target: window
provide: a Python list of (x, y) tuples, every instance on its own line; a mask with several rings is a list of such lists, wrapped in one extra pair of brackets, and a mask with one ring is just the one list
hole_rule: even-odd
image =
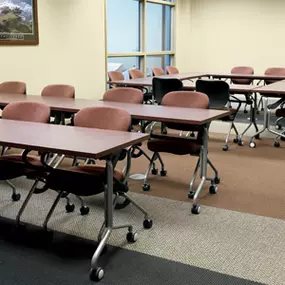
[(175, 54), (173, 47), (173, 18), (175, 6), (175, 0), (106, 0), (106, 15), (107, 33), (108, 71), (113, 70), (117, 70), (123, 72), (126, 78), (128, 78), (128, 69), (133, 68), (140, 68), (148, 76), (152, 76), (152, 67), (160, 67), (164, 69), (171, 63)]

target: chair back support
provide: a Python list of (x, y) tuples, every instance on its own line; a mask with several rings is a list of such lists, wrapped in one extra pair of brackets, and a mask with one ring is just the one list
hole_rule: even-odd
[(154, 77), (152, 81), (152, 86), (153, 94), (154, 98), (158, 104), (161, 104), (161, 102), (163, 98), (165, 95), (166, 94), (173, 91), (182, 91), (183, 89), (183, 84), (179, 79), (173, 78), (158, 78)]
[[(276, 76), (274, 75), (281, 76), (285, 76), (285, 68), (275, 67), (271, 68), (269, 68), (265, 70), (265, 75), (271, 75)], [(269, 84), (273, 83), (277, 81), (280, 81), (278, 80), (265, 80), (265, 84)]]
[(118, 108), (108, 107), (88, 107), (79, 111), (75, 116), (74, 121), (74, 125), (81, 127), (94, 128), (110, 130), (125, 131), (129, 131), (131, 124), (131, 116), (126, 110)]
[(0, 93), (9, 93), (26, 94), (26, 84), (24, 82), (12, 81), (8, 81), (0, 84)]
[(61, 97), (74, 98), (75, 96), (75, 90), (73, 86), (69, 85), (61, 85), (58, 84), (54, 85), (49, 85), (44, 88), (41, 93), (42, 96)]
[(153, 77), (154, 76), (160, 76), (165, 75), (165, 73), (163, 69), (162, 68), (154, 67), (156, 68), (152, 68)]
[(144, 78), (145, 76), (143, 72), (139, 69), (132, 69), (128, 70), (128, 71), (131, 79)]
[(109, 73), (108, 71), (108, 76), (110, 81), (124, 80), (124, 76), (121, 72), (117, 71), (110, 71)]
[(166, 66), (167, 73), (171, 75), (172, 74), (178, 74), (179, 72), (179, 71), (176, 67), (172, 66), (168, 66), (167, 68)]
[[(238, 74), (249, 75), (253, 75), (254, 73), (254, 69), (252, 67), (248, 66), (235, 66), (237, 67), (233, 67), (231, 71), (231, 74)], [(233, 79), (231, 80), (233, 84), (241, 84), (248, 85), (252, 84), (253, 80), (251, 79), (231, 78)]]
[(229, 100), (230, 96), (230, 90), (229, 85), (225, 81), (217, 80), (200, 80), (200, 79), (196, 81), (196, 90), (197, 92), (201, 92), (205, 94), (209, 97), (209, 108), (222, 108), (226, 106)]
[(5, 119), (14, 120), (25, 121), (43, 123), (48, 123), (49, 121), (50, 113), (50, 109), (48, 105), (44, 103), (38, 102), (16, 102), (10, 104), (5, 107), (2, 113), (2, 118)]
[(103, 101), (108, 101), (123, 102), (127, 103), (142, 104), (143, 102), (143, 92), (140, 90), (135, 88), (127, 87), (117, 87), (119, 88), (108, 89), (110, 90), (106, 91), (103, 97)]

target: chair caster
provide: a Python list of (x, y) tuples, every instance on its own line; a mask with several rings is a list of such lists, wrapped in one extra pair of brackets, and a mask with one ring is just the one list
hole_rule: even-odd
[(127, 234), (126, 238), (129, 243), (133, 243), (137, 241), (138, 237), (138, 234), (136, 232), (132, 233), (134, 232), (131, 232), (127, 233)]
[(254, 142), (250, 142), (249, 146), (252, 148), (255, 148), (256, 147), (256, 143)]
[(275, 127), (276, 129), (277, 130), (281, 130), (282, 129), (282, 125), (278, 123), (278, 125), (277, 123)]
[(238, 143), (239, 141), (239, 139), (238, 138), (234, 138), (233, 141), (234, 143)]
[(160, 171), (160, 175), (163, 177), (165, 177), (167, 174), (167, 170), (163, 169)]
[(88, 214), (90, 209), (88, 209), (90, 208), (86, 206), (82, 206), (80, 209), (80, 212), (82, 216), (87, 215)]
[(126, 207), (131, 203), (130, 200), (126, 199), (122, 202), (120, 204), (119, 202), (115, 205), (115, 209), (118, 210), (124, 209)]
[(255, 139), (260, 139), (260, 134), (259, 134), (255, 136)]
[(246, 110), (244, 110), (244, 113), (247, 114), (249, 112)]
[(223, 151), (228, 151), (228, 149), (229, 149), (227, 145), (226, 145), (223, 147)]
[(163, 129), (161, 133), (164, 135), (167, 135), (168, 131), (167, 133), (167, 129)]
[(195, 133), (193, 132), (191, 132), (190, 137), (194, 138), (195, 137)]
[(74, 211), (75, 209), (75, 205), (73, 204), (67, 204), (65, 207), (67, 213), (70, 213)]
[(238, 141), (238, 145), (240, 146), (244, 146), (244, 141), (240, 139)]
[(278, 147), (276, 148), (280, 147), (280, 143), (277, 141), (274, 142), (274, 147)]
[(90, 271), (90, 275), (89, 275), (91, 280), (97, 282), (98, 282), (103, 279), (104, 275), (104, 271), (103, 268), (99, 267), (97, 268), (91, 269)]
[(15, 202), (20, 200), (21, 196), (19, 193), (13, 193), (11, 197), (14, 202), (15, 200)]
[(195, 195), (195, 192), (194, 191), (190, 191), (188, 194), (188, 198), (191, 199), (193, 199)]
[(215, 177), (213, 181), (215, 185), (216, 184), (220, 184), (220, 177)]
[(145, 219), (143, 223), (143, 227), (146, 229), (151, 229), (153, 225), (153, 221), (150, 219)]
[(261, 111), (264, 111), (264, 108), (261, 108)]
[(209, 193), (212, 194), (217, 194), (218, 190), (218, 186), (214, 184), (210, 186), (209, 189)]
[(144, 192), (145, 191), (150, 191), (150, 185), (148, 184), (143, 184), (142, 188)]
[(157, 168), (153, 168), (151, 172), (153, 176), (154, 175), (157, 175), (158, 173), (158, 169)]
[(198, 215), (200, 212), (200, 205), (198, 204), (194, 204), (191, 209), (191, 213), (194, 214)]

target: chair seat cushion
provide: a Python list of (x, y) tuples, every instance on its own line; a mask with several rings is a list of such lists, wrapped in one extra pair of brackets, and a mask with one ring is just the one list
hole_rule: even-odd
[[(47, 187), (53, 190), (59, 191), (63, 191), (77, 195), (82, 196), (89, 196), (98, 194), (103, 192), (106, 180), (105, 171), (105, 167), (101, 166), (93, 165), (81, 165), (83, 166), (70, 167), (62, 169), (56, 169), (50, 173), (47, 177), (46, 181)], [(123, 173), (115, 169), (114, 173), (114, 177), (118, 181), (114, 180), (114, 192), (128, 192), (127, 184), (121, 183), (124, 178)]]
[(164, 138), (151, 138), (148, 142), (148, 149), (154, 152), (161, 152), (170, 153), (178, 155), (185, 155), (189, 154), (194, 155), (199, 155), (200, 151), (201, 145), (198, 141), (189, 139), (185, 139), (169, 137), (165, 136)]
[(282, 109), (277, 109), (276, 112), (276, 117), (285, 117), (285, 108), (280, 108)]

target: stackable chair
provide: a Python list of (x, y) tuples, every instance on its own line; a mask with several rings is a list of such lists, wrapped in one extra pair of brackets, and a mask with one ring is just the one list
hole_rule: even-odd
[(200, 79), (196, 81), (196, 91), (201, 92), (205, 94), (209, 97), (209, 108), (218, 109), (230, 109), (226, 106), (231, 102), (239, 103), (237, 109), (230, 108), (232, 114), (222, 119), (221, 121), (230, 122), (230, 128), (225, 141), (225, 145), (223, 148), (224, 151), (228, 151), (228, 143), (230, 134), (232, 129), (235, 131), (236, 136), (234, 140), (235, 143), (238, 143), (239, 139), (239, 135), (236, 127), (234, 122), (236, 115), (239, 110), (241, 103), (239, 99), (233, 96), (230, 96), (229, 85), (225, 81), (215, 80), (202, 80)]
[[(148, 183), (148, 179), (153, 161), (160, 160), (162, 176), (166, 176), (166, 172), (160, 153), (169, 153), (177, 155), (190, 155), (199, 157), (190, 185), (190, 191), (188, 197), (193, 199), (193, 206), (191, 210), (193, 214), (199, 214), (200, 210), (200, 206), (197, 202), (198, 196), (206, 180), (211, 180), (210, 193), (214, 194), (217, 193), (217, 185), (220, 181), (217, 170), (214, 167), (210, 160), (204, 156), (203, 148), (204, 146), (204, 140), (207, 139), (209, 124), (201, 126), (189, 125), (185, 124), (165, 123), (168, 128), (176, 130), (193, 131), (197, 133), (196, 138), (187, 138), (173, 135), (173, 136), (152, 133), (148, 142), (148, 149), (153, 152), (152, 159), (147, 170), (144, 182), (143, 189), (146, 188), (150, 189), (150, 185)], [(165, 95), (162, 100), (161, 105), (166, 106), (170, 106), (190, 108), (208, 109), (209, 99), (207, 95), (199, 92), (187, 91), (177, 91), (175, 92), (171, 92)], [(201, 168), (201, 181), (196, 191), (193, 191), (193, 188), (199, 168)], [(207, 165), (208, 163), (215, 173), (215, 178), (210, 178), (206, 177)]]
[[(285, 99), (283, 97), (282, 101), (279, 100), (280, 105), (278, 109), (276, 110), (275, 114), (278, 119), (277, 118), (276, 124), (276, 128), (277, 130), (281, 130), (282, 128), (282, 126), (280, 122), (282, 120), (285, 118), (285, 106), (284, 108), (285, 103)], [(285, 139), (284, 134), (285, 136), (285, 130), (284, 130), (280, 132), (280, 135), (276, 136), (274, 142), (274, 146), (276, 147), (280, 147), (280, 144), (278, 140), (281, 136), (281, 140), (284, 141)]]
[(167, 65), (166, 70), (169, 75), (175, 74), (179, 74), (179, 72), (178, 68), (177, 68), (173, 66), (168, 66)]
[(160, 76), (165, 75), (165, 73), (163, 69), (158, 67), (154, 67), (156, 68), (152, 68), (153, 77), (154, 76)]
[[(41, 123), (48, 123), (50, 115), (50, 107), (43, 103), (33, 102), (17, 102), (7, 105), (4, 109), (2, 115), (3, 120), (14, 120), (34, 122)], [(13, 191), (12, 196), (12, 200), (16, 201), (20, 200), (20, 194), (15, 192), (17, 191), (14, 186), (9, 180), (23, 176), (28, 176), (32, 178), (37, 176), (36, 172), (24, 162), (22, 154), (14, 154), (10, 155), (4, 155), (0, 157), (0, 180), (6, 181)], [(35, 166), (42, 166), (39, 156), (28, 155), (25, 159), (31, 164)], [(35, 183), (33, 187), (35, 187)]]
[[(143, 72), (139, 69), (132, 69), (128, 70), (130, 78), (133, 79), (144, 78), (145, 76)], [(145, 87), (139, 87), (144, 93), (144, 102), (147, 103), (151, 103), (152, 105), (153, 94)]]
[[(45, 184), (44, 188), (54, 190), (58, 192), (58, 195), (48, 213), (43, 225), (44, 229), (47, 229), (47, 224), (61, 197), (66, 194), (73, 194), (80, 198), (82, 205), (81, 209), (86, 209), (80, 214), (84, 215), (88, 213), (89, 209), (84, 204), (82, 197), (96, 195), (104, 192), (106, 181), (106, 170), (104, 166), (94, 165), (85, 165), (55, 169), (44, 163), (45, 159), (42, 159), (46, 169), (47, 174), (45, 178)], [(88, 107), (81, 110), (75, 115), (74, 122), (75, 126), (80, 127), (122, 131), (129, 131), (131, 121), (131, 117), (129, 113), (123, 109), (108, 107)], [(116, 154), (113, 154), (114, 180), (114, 192), (115, 196), (114, 203), (114, 208), (119, 202), (119, 197), (123, 197), (126, 201), (124, 201), (124, 207), (130, 203), (131, 203), (143, 213), (145, 218), (143, 224), (145, 228), (152, 228), (152, 220), (149, 220), (148, 213), (131, 198), (127, 195), (128, 189), (127, 179), (129, 171), (129, 167), (123, 172), (116, 169), (116, 164), (122, 155), (126, 154), (129, 162), (131, 159), (130, 151), (124, 150)], [(99, 235), (99, 239), (105, 229), (102, 225)], [(132, 227), (127, 225), (131, 231)]]
[[(55, 97), (74, 98), (75, 98), (75, 91), (74, 87), (69, 85), (56, 84), (54, 85), (49, 85), (44, 88), (41, 93), (41, 96), (46, 97), (44, 96)], [(72, 119), (72, 117), (73, 113), (63, 112), (51, 111), (51, 117), (55, 117), (53, 123), (56, 124), (65, 124), (65, 119)]]
[[(124, 80), (124, 76), (122, 72), (118, 71), (112, 71), (108, 72), (109, 81), (113, 81)], [(119, 85), (115, 84), (110, 84), (111, 89), (112, 88), (119, 87)]]
[[(232, 74), (251, 75), (255, 74), (254, 73), (254, 69), (252, 67), (248, 66), (237, 66), (232, 68), (231, 73)], [(247, 108), (246, 110), (247, 105), (250, 105), (250, 113), (254, 112), (253, 111), (253, 106), (252, 108), (253, 101), (252, 94), (250, 93), (238, 93), (236, 92), (232, 94), (243, 95), (245, 96), (245, 100), (240, 102), (245, 104), (244, 109), (244, 113), (247, 113)], [(252, 81), (254, 80), (250, 79), (236, 78), (232, 78), (231, 81), (232, 84), (243, 85), (250, 85), (254, 82)]]

